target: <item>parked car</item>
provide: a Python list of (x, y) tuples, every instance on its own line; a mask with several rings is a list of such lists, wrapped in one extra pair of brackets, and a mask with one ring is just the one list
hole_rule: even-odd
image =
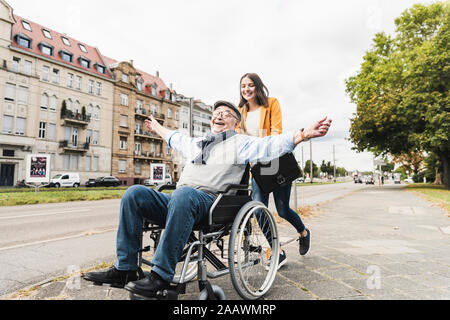
[(362, 185), (363, 182), (361, 178), (362, 177), (357, 176), (359, 177), (355, 177), (354, 180), (355, 184), (361, 183)]
[(144, 185), (147, 186), (156, 186), (161, 185), (172, 184), (172, 179), (170, 175), (171, 174), (166, 174), (166, 175), (165, 179), (157, 182), (157, 181), (151, 179), (151, 178), (144, 180)]
[(301, 177), (297, 179), (297, 182), (302, 183), (306, 182), (305, 181), (305, 178), (303, 177)]
[(58, 174), (53, 177), (50, 181), (48, 187), (54, 187), (58, 188), (63, 187), (73, 187), (78, 188), (80, 185), (80, 177), (78, 173), (67, 173), (65, 174)]
[(371, 184), (374, 185), (375, 183), (374, 178), (371, 176), (367, 176), (365, 180), (366, 185), (367, 184)]
[(121, 185), (121, 181), (117, 178), (112, 176), (107, 176), (103, 177), (100, 177), (92, 181), (94, 179), (91, 179), (85, 183), (86, 187), (116, 187), (120, 185)]
[(410, 177), (406, 178), (404, 181), (407, 183), (414, 183), (413, 179)]

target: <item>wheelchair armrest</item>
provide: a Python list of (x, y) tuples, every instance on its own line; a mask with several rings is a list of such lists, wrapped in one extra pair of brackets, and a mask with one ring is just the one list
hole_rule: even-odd
[(156, 187), (156, 191), (161, 192), (165, 190), (175, 190), (177, 185), (176, 183), (172, 184), (168, 184), (162, 185), (157, 188)]
[(248, 190), (249, 188), (249, 186), (244, 184), (230, 184), (232, 185), (228, 185), (224, 191), (220, 191), (217, 193), (222, 194), (222, 193), (225, 194), (227, 193), (231, 190)]

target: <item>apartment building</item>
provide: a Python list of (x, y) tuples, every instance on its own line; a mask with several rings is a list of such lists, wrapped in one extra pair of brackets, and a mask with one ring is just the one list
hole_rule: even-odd
[(83, 183), (87, 179), (111, 174), (111, 163), (114, 87), (114, 79), (98, 49), (71, 37), (14, 14), (12, 9), (5, 1), (0, 0), (0, 85), (2, 89), (0, 116), (0, 163), (1, 167), (0, 186), (12, 186), (25, 177), (26, 154), (51, 154), (51, 173), (79, 172)]
[(120, 179), (124, 185), (142, 184), (144, 180), (150, 177), (151, 163), (166, 163), (166, 173), (170, 174), (175, 182), (179, 177), (179, 166), (172, 161), (172, 153), (164, 139), (150, 132), (145, 126), (145, 121), (151, 113), (157, 121), (173, 131), (178, 129), (180, 113), (180, 106), (176, 101), (176, 92), (168, 87), (159, 76), (159, 72), (154, 76), (135, 68), (132, 61), (117, 61), (111, 58), (103, 57), (116, 80), (114, 88), (113, 142), (112, 147), (112, 174)]

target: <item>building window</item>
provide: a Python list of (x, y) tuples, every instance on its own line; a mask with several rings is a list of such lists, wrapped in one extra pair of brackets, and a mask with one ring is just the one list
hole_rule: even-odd
[(63, 156), (63, 170), (69, 170), (70, 162), (70, 155), (66, 154), (64, 155)]
[(42, 31), (45, 37), (49, 39), (52, 39), (51, 33), (47, 30), (46, 29), (42, 29)]
[(5, 98), (3, 98), (7, 101), (15, 101), (16, 90), (16, 86), (12, 84), (8, 83), (6, 83), (5, 86)]
[(49, 102), (49, 110), (52, 112), (56, 112), (57, 104), (57, 97), (54, 95), (50, 97)]
[(94, 92), (94, 82), (93, 80), (89, 80), (88, 85), (88, 92), (91, 94), (95, 93)]
[(13, 130), (13, 119), (15, 119), (11, 116), (3, 115), (2, 132), (4, 134), (12, 134)]
[(76, 82), (75, 80), (76, 88), (77, 90), (81, 90), (82, 80), (83, 79), (79, 76), (76, 76)]
[(96, 94), (99, 96), (101, 96), (102, 88), (102, 84), (101, 82), (97, 82), (96, 85)]
[(169, 119), (172, 118), (172, 112), (170, 108), (169, 107), (167, 115)]
[(139, 91), (143, 91), (143, 82), (139, 80), (137, 83), (137, 86)]
[(70, 41), (65, 37), (61, 37), (62, 40), (65, 45), (70, 46), (71, 46)]
[(31, 25), (27, 22), (23, 20), (22, 19), (22, 24), (24, 29), (31, 32), (32, 30)]
[(165, 92), (165, 99), (170, 100), (170, 93), (167, 89)]
[(177, 111), (175, 111), (175, 120), (179, 120), (179, 112)]
[(88, 129), (86, 133), (86, 143), (91, 144), (92, 134), (92, 129)]
[(127, 106), (129, 105), (128, 102), (128, 95), (126, 94), (121, 94), (121, 103), (123, 106)]
[(3, 157), (15, 157), (15, 150), (13, 150), (3, 149)]
[(99, 132), (98, 130), (94, 130), (93, 132), (93, 136), (92, 143), (94, 145), (98, 145), (99, 143)]
[(93, 171), (98, 171), (99, 167), (99, 158), (98, 156), (94, 156), (93, 161)]
[(140, 162), (136, 162), (138, 163), (135, 163), (135, 174), (141, 174), (141, 170), (142, 164)]
[(101, 65), (100, 65), (96, 63), (95, 66), (96, 70), (100, 73), (105, 74), (106, 72), (106, 70), (105, 66)]
[(18, 93), (18, 103), (23, 104), (28, 104), (28, 88), (26, 87), (19, 86)]
[(31, 75), (32, 71), (32, 62), (30, 61), (25, 60), (24, 65), (24, 73), (28, 75)]
[(62, 60), (72, 63), (73, 61), (73, 55), (65, 51), (62, 51), (61, 49), (60, 53)]
[(46, 122), (40, 122), (39, 129), (39, 138), (44, 139), (45, 139), (46, 135)]
[(79, 61), (80, 65), (85, 68), (88, 68), (89, 70), (90, 66), (90, 61), (84, 58), (81, 58), (80, 56)]
[(53, 47), (49, 46), (50, 45), (42, 44), (43, 43), (39, 44), (40, 49), (42, 53), (46, 55), (53, 56), (53, 49), (54, 51)]
[(48, 109), (49, 99), (48, 95), (45, 93), (41, 95), (41, 110), (42, 110), (46, 111)]
[(49, 123), (48, 126), (48, 139), (54, 141), (56, 140), (56, 124), (53, 124)]
[(67, 87), (72, 88), (73, 86), (73, 79), (74, 75), (70, 73), (68, 73), (67, 78)]
[(71, 155), (70, 160), (70, 169), (76, 171), (78, 170), (78, 160), (79, 156), (77, 155)]
[(20, 58), (14, 57), (13, 58), (12, 67), (12, 71), (17, 72), (19, 72), (20, 60)]
[(124, 74), (122, 74), (122, 81), (126, 83), (128, 83), (128, 75)]
[(84, 53), (88, 53), (88, 52), (86, 48), (83, 44), (79, 44), (79, 46), (82, 52), (83, 51)]
[(91, 169), (91, 156), (86, 156), (85, 159), (85, 171), (90, 171)]
[(136, 106), (137, 110), (140, 110), (140, 112), (143, 108), (143, 101), (141, 100), (137, 100), (136, 102)]
[(119, 173), (126, 173), (126, 160), (119, 160), (118, 163), (118, 169)]
[(17, 42), (19, 46), (21, 46), (30, 49), (32, 48), (32, 40), (30, 38), (20, 35), (18, 35), (16, 39)]
[(156, 86), (152, 86), (151, 93), (154, 97), (155, 96), (157, 95), (156, 89)]
[(27, 124), (27, 119), (25, 118), (16, 118), (16, 134), (20, 136), (24, 136)]
[(57, 69), (53, 69), (52, 76), (52, 82), (55, 84), (59, 84), (59, 70)]
[(90, 104), (88, 106), (87, 112), (87, 116), (90, 117), (92, 116), (93, 112), (93, 106), (94, 105)]
[(123, 150), (127, 150), (127, 138), (125, 137), (120, 137), (120, 149)]
[(49, 79), (50, 69), (48, 66), (43, 66), (42, 71), (42, 79), (43, 81), (47, 81), (48, 83)]
[(153, 104), (151, 106), (151, 111), (153, 115), (156, 115), (157, 111), (157, 106)]
[(100, 119), (99, 114), (100, 116), (100, 106), (97, 105), (94, 110), (94, 118), (95, 120), (99, 120)]
[(128, 128), (128, 116), (126, 115), (120, 115), (120, 125), (121, 127), (125, 127)]

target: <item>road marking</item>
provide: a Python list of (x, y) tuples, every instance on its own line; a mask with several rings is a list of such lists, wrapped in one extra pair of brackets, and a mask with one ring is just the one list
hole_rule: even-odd
[(99, 231), (88, 231), (78, 234), (70, 236), (63, 237), (45, 240), (37, 241), (29, 243), (0, 248), (0, 252), (3, 251), (14, 249), (21, 248), (29, 246), (42, 244), (59, 241), (72, 239), (87, 236), (91, 236), (110, 232), (117, 231), (117, 228), (112, 228), (108, 229)]
[(81, 210), (77, 209), (79, 210), (72, 210), (53, 212), (50, 213), (48, 212), (40, 214), (38, 213), (37, 215), (36, 213), (27, 215), (18, 215), (12, 216), (0, 217), (0, 220), (13, 219), (19, 218), (36, 217), (42, 216), (55, 215), (65, 213), (84, 212), (88, 212), (92, 211), (91, 209), (87, 209)]

